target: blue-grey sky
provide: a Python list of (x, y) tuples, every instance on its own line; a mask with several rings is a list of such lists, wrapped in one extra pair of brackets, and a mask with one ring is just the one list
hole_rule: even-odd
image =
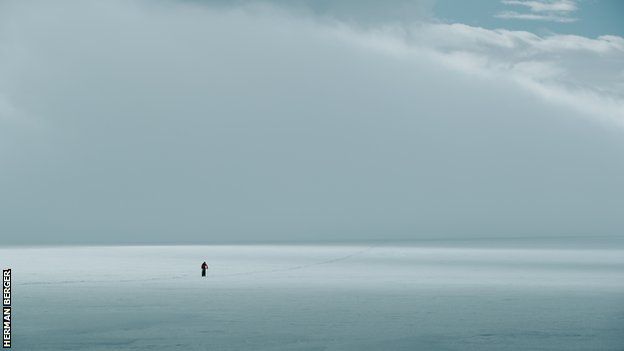
[(614, 1), (390, 1), (145, 1), (63, 1), (52, 3), (44, 1), (0, 1), (0, 235), (3, 243), (37, 244), (364, 240), (451, 237), (512, 237), (623, 235), (624, 218), (624, 34), (614, 15), (623, 7)]
[(458, 22), (490, 29), (504, 28), (514, 30), (525, 30), (540, 34), (558, 33), (563, 34), (572, 34), (593, 37), (604, 35), (624, 35), (624, 22), (622, 18), (624, 14), (624, 2), (616, 0), (520, 1), (481, 0), (475, 0), (466, 5), (454, 0), (437, 0), (432, 11), (439, 20), (449, 23)]

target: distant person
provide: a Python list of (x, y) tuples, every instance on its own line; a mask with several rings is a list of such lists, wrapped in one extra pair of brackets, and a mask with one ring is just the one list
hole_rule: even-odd
[(205, 277), (206, 275), (206, 271), (208, 268), (208, 266), (206, 262), (204, 261), (202, 265), (201, 264), (202, 273), (202, 277)]

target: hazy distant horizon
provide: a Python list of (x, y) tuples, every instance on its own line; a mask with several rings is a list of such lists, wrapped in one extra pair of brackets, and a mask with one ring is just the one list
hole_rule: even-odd
[(186, 247), (219, 246), (337, 246), (370, 245), (384, 247), (402, 246), (407, 247), (451, 247), (474, 248), (518, 248), (541, 249), (555, 248), (560, 249), (572, 248), (577, 249), (619, 249), (624, 248), (624, 236), (541, 236), (529, 237), (525, 236), (515, 237), (480, 237), (476, 236), (466, 237), (438, 237), (402, 238), (335, 240), (328, 239), (324, 240), (302, 240), (298, 241), (278, 240), (272, 240), (206, 241), (202, 242), (198, 241), (144, 242), (99, 242), (43, 243), (34, 244), (24, 243), (2, 244), (5, 248), (85, 247), (149, 247), (154, 246), (169, 247), (188, 246)]

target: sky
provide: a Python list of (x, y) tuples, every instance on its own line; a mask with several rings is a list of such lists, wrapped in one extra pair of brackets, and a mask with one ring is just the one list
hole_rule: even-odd
[(494, 237), (623, 236), (624, 222), (624, 52), (623, 5), (617, 1), (470, 1), (286, 1), (62, 0), (57, 2), (0, 0), (0, 237), (3, 245), (342, 241)]
[(509, 0), (505, 1), (489, 0), (477, 0), (471, 1), (470, 6), (458, 6), (459, 2), (455, 0), (437, 0), (434, 5), (434, 11), (438, 19), (447, 23), (457, 22), (489, 29), (506, 28), (504, 29), (529, 31), (540, 35), (557, 34), (570, 34), (591, 37), (595, 37), (603, 35), (624, 35), (624, 23), (621, 19), (624, 12), (624, 2), (617, 0), (584, 0), (576, 1), (572, 0), (544, 1), (521, 1)]

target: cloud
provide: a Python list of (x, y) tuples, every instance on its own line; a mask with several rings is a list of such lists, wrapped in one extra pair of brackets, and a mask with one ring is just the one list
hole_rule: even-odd
[(364, 26), (377, 25), (390, 22), (399, 23), (407, 23), (431, 17), (436, 0), (394, 0), (381, 2), (376, 0), (360, 0), (355, 2), (350, 0), (268, 0), (264, 1), (258, 0), (206, 0), (201, 3), (214, 8), (225, 9), (263, 7), (270, 5), (284, 9), (301, 16), (310, 16), (321, 17), (325, 20), (338, 21)]
[(496, 14), (495, 17), (503, 19), (512, 19), (531, 20), (546, 21), (564, 23), (568, 23), (575, 22), (579, 19), (553, 14), (548, 14), (544, 15), (542, 14), (524, 13), (520, 13), (513, 11), (503, 11)]
[[(402, 35), (405, 41), (404, 50), (428, 50), (440, 60), (462, 71), (485, 76), (499, 76), (511, 79), (542, 98), (584, 111), (589, 118), (598, 118), (610, 121), (619, 125), (624, 125), (624, 92), (619, 75), (624, 59), (624, 39), (616, 36), (601, 36), (595, 39), (572, 35), (551, 35), (542, 37), (529, 32), (502, 30), (491, 30), (459, 24), (436, 24), (426, 23), (412, 28)], [(552, 96), (562, 97), (557, 99)]]
[(520, 6), (525, 7), (531, 12), (502, 11), (494, 15), (495, 17), (505, 19), (535, 20), (542, 21), (547, 21), (563, 23), (569, 23), (577, 21), (577, 18), (570, 17), (570, 14), (578, 10), (578, 7), (575, 1), (571, 0), (532, 1), (518, 0), (501, 0), (502, 3), (509, 6)]
[[(622, 37), (539, 36), (528, 32), (484, 29), (460, 24), (416, 23), (362, 24), (272, 4), (213, 5), (159, 1), (67, 1), (60, 3), (14, 1), (0, 4), (0, 95), (10, 119), (0, 118), (0, 232), (15, 243), (183, 242), (291, 240), (352, 240), (394, 238), (621, 234), (624, 225), (622, 137)], [(34, 123), (14, 123), (23, 119)]]
[(502, 3), (508, 5), (513, 5), (524, 6), (528, 8), (533, 12), (573, 12), (578, 10), (578, 8), (575, 1), (567, 0), (543, 1), (532, 1), (510, 0), (503, 0)]

